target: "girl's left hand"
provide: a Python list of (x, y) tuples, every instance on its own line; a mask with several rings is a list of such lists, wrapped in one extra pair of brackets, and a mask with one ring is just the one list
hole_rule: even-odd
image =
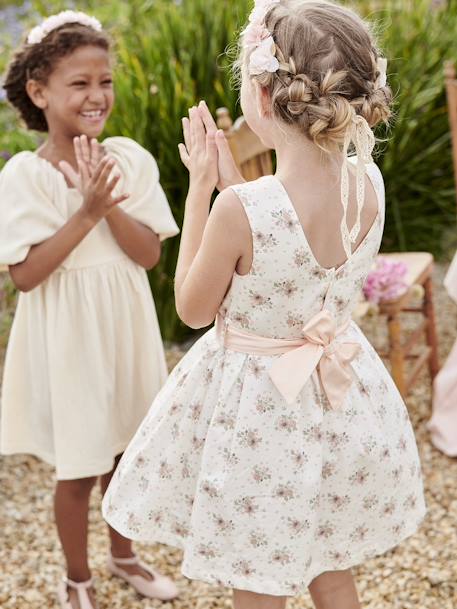
[(218, 163), (218, 155), (214, 132), (206, 129), (199, 112), (196, 107), (192, 107), (189, 111), (189, 118), (183, 118), (184, 144), (179, 144), (179, 151), (182, 162), (189, 171), (190, 177), (190, 187), (195, 186), (212, 192), (215, 188), (219, 180)]

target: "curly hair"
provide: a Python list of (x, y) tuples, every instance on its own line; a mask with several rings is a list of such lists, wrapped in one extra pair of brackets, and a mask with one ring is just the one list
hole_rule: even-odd
[[(364, 117), (372, 128), (381, 122), (388, 122), (391, 113), (392, 93), (388, 86), (378, 88), (376, 81), (380, 75), (376, 65), (380, 55), (368, 26), (354, 11), (325, 0), (282, 0), (271, 8), (266, 17), (265, 23), (276, 44), (276, 54), (281, 67), (276, 73), (266, 72), (250, 77), (269, 91), (273, 114), (289, 124), (295, 125), (320, 147), (328, 151), (339, 150), (343, 144), (347, 128), (355, 114)], [(240, 61), (247, 61), (250, 55), (244, 52)]]
[(50, 32), (40, 43), (34, 44), (24, 43), (15, 53), (7, 69), (3, 86), (6, 91), (8, 100), (19, 113), (28, 128), (47, 133), (48, 127), (44, 112), (33, 103), (26, 90), (27, 81), (32, 79), (45, 83), (60, 60), (82, 46), (97, 46), (109, 52), (111, 45), (110, 40), (107, 34), (78, 23), (68, 23)]

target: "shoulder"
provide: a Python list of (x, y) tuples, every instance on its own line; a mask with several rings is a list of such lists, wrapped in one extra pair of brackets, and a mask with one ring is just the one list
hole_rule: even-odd
[(17, 172), (23, 173), (24, 172), (33, 171), (40, 159), (38, 158), (36, 154), (30, 151), (23, 151), (16, 154), (7, 161), (1, 171), (2, 176), (14, 174)]
[(246, 209), (246, 213), (249, 213), (249, 207), (253, 210), (261, 205), (264, 208), (271, 195), (272, 187), (274, 183), (272, 174), (271, 175), (263, 176), (255, 180), (246, 182), (238, 185), (231, 186), (230, 189), (234, 192), (244, 208)]
[(217, 196), (211, 209), (212, 223), (218, 226), (226, 234), (230, 234), (233, 238), (246, 229), (250, 234), (249, 223), (239, 197), (234, 187), (229, 187), (223, 191)]
[[(367, 173), (372, 180), (376, 185), (382, 185), (384, 188), (384, 181), (382, 173), (378, 165), (373, 161), (366, 165)], [(348, 157), (348, 160), (355, 168), (357, 164), (357, 156), (356, 155)]]
[[(371, 182), (381, 205), (385, 205), (385, 188), (384, 179), (381, 171), (377, 164), (373, 161), (366, 165), (366, 172)], [(355, 168), (357, 164), (357, 156), (354, 155), (348, 158), (349, 161)]]
[(151, 172), (158, 175), (158, 169), (156, 161), (152, 154), (134, 140), (126, 137), (117, 136), (105, 139), (102, 144), (109, 153), (116, 158), (121, 166), (126, 166), (135, 171), (147, 169)]
[(385, 185), (383, 176), (381, 170), (375, 162), (367, 164), (367, 173), (375, 190), (377, 194), (379, 199), (383, 202), (385, 198)]
[(38, 189), (41, 185), (44, 190), (48, 188), (50, 179), (52, 178), (52, 172), (55, 171), (50, 164), (35, 153), (31, 151), (23, 151), (10, 158), (0, 172), (0, 188), (10, 188), (11, 181), (14, 181), (15, 185), (21, 189), (33, 187)]

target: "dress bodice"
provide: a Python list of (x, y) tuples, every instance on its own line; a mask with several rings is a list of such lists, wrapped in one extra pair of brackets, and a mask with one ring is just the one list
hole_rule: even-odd
[(383, 232), (385, 196), (382, 176), (376, 165), (370, 164), (366, 169), (378, 197), (378, 214), (367, 234), (348, 260), (336, 269), (328, 269), (319, 264), (312, 251), (292, 203), (282, 183), (274, 176), (266, 176), (254, 181), (233, 187), (245, 210), (252, 230), (253, 246), (253, 264), (247, 275), (234, 274), (232, 285), (222, 306), (221, 314), (233, 325), (267, 337), (282, 338), (298, 338), (305, 323), (325, 307), (341, 325), (350, 318), (359, 297), (360, 290), (379, 250)]

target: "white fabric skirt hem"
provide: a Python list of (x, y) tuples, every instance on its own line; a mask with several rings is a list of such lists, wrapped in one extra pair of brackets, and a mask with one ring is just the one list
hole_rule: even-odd
[[(394, 548), (406, 539), (416, 533), (426, 513), (425, 508), (416, 521), (403, 531), (399, 537), (391, 536), (373, 540), (366, 544), (359, 546), (358, 551), (346, 560), (335, 563), (328, 562), (313, 566), (307, 575), (306, 579), (296, 585), (285, 584), (275, 581), (258, 580), (240, 576), (228, 577), (226, 573), (212, 573), (193, 568), (191, 564), (192, 560), (184, 560), (181, 569), (182, 574), (188, 579), (201, 581), (209, 584), (274, 596), (296, 596), (304, 593), (314, 579), (326, 572), (347, 570), (357, 566), (369, 559), (381, 555)], [(137, 535), (130, 529), (106, 517), (103, 508), (103, 515), (106, 521), (123, 536), (134, 541), (148, 544), (159, 543), (185, 550), (186, 543), (182, 538), (169, 531), (156, 529), (146, 539), (142, 534)]]
[(41, 448), (15, 444), (4, 444), (1, 446), (0, 455), (9, 456), (17, 454), (22, 454), (34, 456), (56, 469), (56, 476), (57, 480), (73, 480), (103, 475), (112, 471), (116, 457), (124, 452), (130, 441), (129, 439), (111, 448), (110, 453), (111, 456), (102, 462), (96, 462), (88, 464), (84, 467), (73, 468), (69, 467), (67, 468), (59, 467), (57, 472), (54, 454), (48, 453)]

